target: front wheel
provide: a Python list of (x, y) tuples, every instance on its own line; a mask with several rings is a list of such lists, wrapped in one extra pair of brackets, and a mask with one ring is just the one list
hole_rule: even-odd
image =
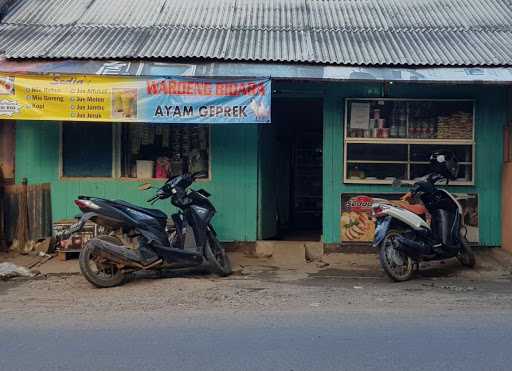
[(476, 264), (476, 260), (475, 255), (471, 247), (463, 242), (461, 242), (461, 248), (459, 253), (457, 256), (457, 258), (461, 264), (465, 267), (473, 268)]
[(411, 278), (414, 272), (415, 264), (413, 260), (398, 249), (398, 243), (395, 238), (401, 235), (400, 231), (389, 230), (386, 235), (380, 246), (379, 256), (381, 265), (386, 273), (393, 281), (400, 282), (408, 280)]
[(214, 234), (209, 230), (208, 233), (205, 249), (205, 255), (208, 262), (210, 266), (212, 271), (222, 277), (229, 276), (232, 272), (231, 263), (224, 249)]

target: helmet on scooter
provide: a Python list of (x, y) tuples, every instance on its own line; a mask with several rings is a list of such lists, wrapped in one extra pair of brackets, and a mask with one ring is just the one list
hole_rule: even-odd
[(430, 159), (430, 164), (433, 172), (437, 173), (441, 175), (450, 180), (455, 180), (458, 174), (459, 169), (457, 160), (453, 152), (442, 150), (444, 151), (437, 151), (431, 154)]

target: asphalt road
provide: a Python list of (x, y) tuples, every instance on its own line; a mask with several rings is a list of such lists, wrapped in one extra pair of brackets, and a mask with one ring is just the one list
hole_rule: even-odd
[(445, 311), (429, 314), (396, 310), (392, 312), (335, 312), (312, 307), (310, 311), (256, 312), (223, 312), (197, 311), (186, 313), (161, 313), (147, 317), (141, 312), (126, 321), (102, 323), (69, 322), (48, 326), (18, 324), (5, 326), (0, 333), (0, 371), (35, 370), (194, 370), (401, 370), (510, 370), (512, 363), (512, 329), (511, 312), (490, 313), (473, 311), (468, 313)]
[(33, 280), (0, 282), (0, 371), (77, 370), (113, 371), (180, 370), (265, 370), (323, 370), (512, 370), (512, 267), (499, 259), (480, 257), (478, 270), (464, 270), (456, 261), (425, 269), (413, 280), (399, 284), (391, 283), (382, 273), (375, 256), (340, 254), (326, 257), (330, 265), (320, 268), (315, 264), (305, 263), (278, 268), (271, 261), (239, 262), (242, 272), (227, 278), (197, 274), (176, 273), (165, 279), (139, 278), (118, 287), (105, 290), (95, 289), (81, 276), (51, 276)]

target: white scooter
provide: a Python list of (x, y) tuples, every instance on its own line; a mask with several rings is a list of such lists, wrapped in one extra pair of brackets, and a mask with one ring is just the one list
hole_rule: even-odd
[[(379, 201), (372, 204), (372, 214), (376, 219), (376, 231), (373, 246), (379, 248), (381, 265), (389, 277), (395, 281), (405, 281), (411, 278), (414, 272), (422, 261), (442, 260), (455, 257), (466, 267), (475, 267), (475, 255), (462, 236), (462, 207), (452, 194), (445, 190), (437, 187), (441, 181), (447, 186), (450, 179), (455, 179), (458, 172), (458, 165), (454, 155), (449, 152), (441, 151), (431, 154), (430, 161), (433, 172), (420, 181), (415, 183), (410, 191), (402, 197), (402, 201), (418, 200), (422, 203), (405, 206), (401, 206)], [(430, 223), (426, 222), (428, 213), (430, 217)], [(394, 183), (399, 186), (400, 181)]]

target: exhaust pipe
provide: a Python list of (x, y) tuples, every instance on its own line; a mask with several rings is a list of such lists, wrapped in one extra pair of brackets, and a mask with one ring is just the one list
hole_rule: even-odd
[(143, 263), (143, 259), (138, 251), (131, 250), (125, 246), (121, 246), (97, 239), (93, 239), (88, 242), (93, 244), (94, 248), (94, 253), (98, 256), (106, 259), (116, 264), (145, 270), (153, 268), (157, 266), (163, 262), (162, 258), (145, 265)]
[(416, 259), (421, 256), (428, 255), (428, 247), (425, 243), (415, 241), (401, 236), (396, 236), (396, 242), (398, 242), (398, 249), (404, 253), (408, 256)]

